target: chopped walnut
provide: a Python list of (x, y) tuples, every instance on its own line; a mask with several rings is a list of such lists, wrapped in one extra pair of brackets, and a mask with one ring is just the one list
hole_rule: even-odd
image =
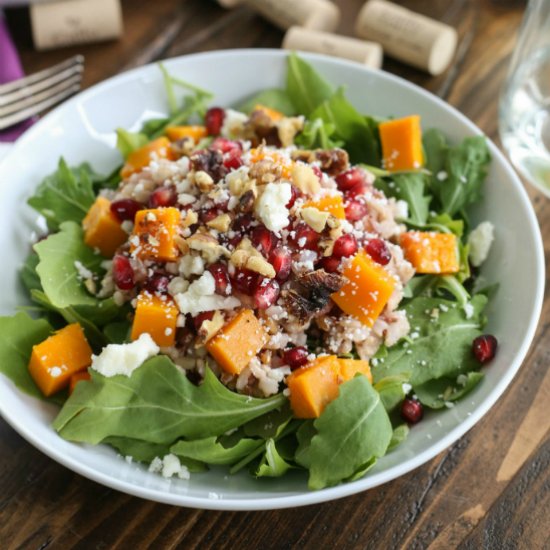
[(176, 157), (189, 156), (192, 154), (195, 147), (195, 143), (193, 139), (188, 137), (183, 138), (175, 141), (170, 144), (170, 150)]
[(334, 176), (346, 170), (349, 166), (349, 157), (347, 152), (342, 149), (337, 148), (329, 150), (319, 150), (315, 151), (316, 159), (320, 161), (321, 169), (325, 172), (332, 176)]
[(329, 212), (323, 212), (314, 207), (307, 207), (300, 210), (300, 216), (312, 229), (318, 233), (321, 233), (324, 229), (330, 216)]
[(257, 196), (257, 190), (255, 184), (254, 187), (248, 190), (240, 196), (239, 201), (239, 210), (243, 213), (247, 213), (251, 212), (254, 208), (255, 203)]
[(304, 117), (284, 117), (277, 123), (277, 127), (279, 139), (283, 147), (288, 147), (292, 145), (294, 141), (296, 134), (302, 130), (304, 125)]
[(232, 219), (230, 215), (225, 213), (218, 216), (209, 222), (208, 221), (206, 225), (218, 231), (223, 233), (228, 231), (231, 223)]
[(227, 179), (230, 193), (235, 196), (239, 197), (245, 193), (250, 190), (255, 190), (256, 186), (256, 181), (248, 176), (247, 174), (243, 174), (231, 173)]
[(188, 254), (190, 250), (189, 246), (186, 240), (182, 237), (178, 235), (174, 238), (174, 242), (179, 251), (184, 255)]
[(199, 189), (203, 192), (207, 192), (211, 190), (214, 186), (214, 181), (212, 177), (208, 173), (204, 171), (197, 171), (194, 175), (194, 180)]
[(276, 274), (272, 265), (264, 259), (260, 252), (254, 248), (251, 242), (248, 238), (244, 238), (235, 251), (231, 254), (230, 261), (236, 268), (245, 268), (260, 274), (268, 278), (274, 278)]
[(253, 164), (250, 170), (250, 176), (256, 179), (258, 184), (266, 184), (281, 178), (281, 164), (272, 160), (274, 159), (266, 158)]
[(210, 235), (202, 233), (196, 233), (187, 239), (187, 243), (190, 249), (198, 251), (205, 260), (209, 263), (214, 263), (223, 255), (229, 255), (229, 251), (219, 244), (217, 240)]
[(212, 337), (216, 335), (219, 330), (224, 326), (225, 322), (224, 316), (220, 311), (216, 310), (212, 319), (203, 321), (198, 333), (203, 340), (205, 342), (209, 341)]
[(276, 274), (275, 270), (271, 264), (261, 256), (253, 256), (249, 257), (246, 263), (246, 268), (252, 271), (256, 272), (265, 277), (270, 278), (275, 278)]
[(316, 159), (314, 151), (308, 150), (296, 149), (291, 152), (291, 156), (292, 160), (297, 161), (301, 161), (307, 164), (311, 164)]
[(317, 176), (309, 165), (298, 162), (293, 165), (292, 172), (292, 180), (295, 186), (299, 188), (304, 194), (314, 195), (318, 193), (320, 189), (320, 182)]
[(185, 229), (197, 223), (198, 221), (198, 213), (193, 210), (189, 209), (184, 215), (182, 212), (182, 215), (180, 219), (180, 226), (184, 229)]

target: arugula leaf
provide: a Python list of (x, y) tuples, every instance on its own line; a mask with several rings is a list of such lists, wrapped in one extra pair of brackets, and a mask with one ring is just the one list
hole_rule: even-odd
[(449, 146), (448, 147), (447, 139), (441, 130), (432, 128), (425, 131), (422, 138), (425, 155), (425, 166), (432, 174), (436, 178), (439, 173), (445, 169), (445, 168)]
[(327, 100), (333, 95), (333, 87), (314, 69), (312, 65), (300, 58), (295, 52), (291, 52), (288, 57), (288, 64), (286, 86), (286, 92), (294, 107), (295, 112), (303, 114), (308, 118), (316, 118), (309, 116), (319, 104)]
[(252, 398), (234, 393), (221, 384), (211, 371), (207, 370), (203, 383), (197, 387), (165, 356), (158, 356), (148, 360), (129, 377), (117, 376), (107, 378), (92, 370), (92, 382), (85, 384), (79, 384), (53, 423), (54, 427), (64, 439), (95, 444), (110, 436), (127, 437), (157, 443), (171, 444), (181, 437), (196, 439), (221, 435), (253, 419), (279, 407), (286, 401), (286, 397), (281, 394), (265, 399)]
[(73, 222), (63, 222), (60, 227), (60, 232), (52, 235), (34, 245), (34, 249), (37, 253), (40, 261), (36, 267), (36, 271), (39, 275), (42, 287), (50, 302), (56, 307), (63, 308), (75, 305), (97, 305), (97, 299), (88, 293), (81, 282), (75, 262), (79, 262), (86, 268), (95, 273), (99, 271), (103, 258), (92, 251), (83, 241), (83, 232), (80, 226)]
[(398, 426), (393, 430), (392, 436), (387, 452), (389, 452), (402, 443), (406, 439), (408, 435), (410, 430), (407, 424), (402, 424)]
[[(0, 317), (0, 372), (6, 376), (22, 391), (34, 397), (46, 399), (34, 382), (28, 371), (28, 366), (33, 346), (45, 340), (52, 333), (52, 328), (47, 321), (40, 319), (35, 320), (22, 311), (11, 317)], [(53, 402), (59, 399), (53, 398)]]
[(265, 445), (265, 452), (259, 464), (254, 473), (255, 477), (280, 477), (293, 467), (287, 462), (284, 459), (278, 451), (275, 441), (272, 439), (268, 439)]
[[(471, 299), (471, 317), (467, 318), (464, 310), (456, 302), (437, 298), (418, 297), (413, 299), (404, 307), (411, 326), (412, 334), (387, 350), (387, 356), (376, 365), (372, 365), (372, 372), (376, 383), (388, 376), (410, 373), (410, 383), (414, 388), (431, 380), (443, 377), (453, 377), (476, 369), (478, 365), (471, 352), (471, 344), (474, 338), (480, 335), (484, 320), (482, 313), (487, 303), (487, 297), (478, 294)], [(435, 308), (439, 312), (437, 317), (430, 315)], [(415, 335), (414, 340), (411, 335)]]
[(61, 223), (67, 221), (81, 222), (95, 199), (92, 176), (94, 173), (88, 164), (84, 163), (75, 168), (69, 168), (62, 157), (59, 161), (57, 170), (48, 176), (41, 182), (33, 196), (27, 201), (30, 206), (44, 216), (50, 230), (54, 231), (58, 229)]
[(122, 128), (117, 128), (116, 132), (117, 134), (117, 141), (116, 145), (125, 160), (128, 157), (130, 153), (144, 146), (150, 142), (148, 136), (143, 133), (137, 132), (130, 132)]
[(170, 452), (177, 455), (185, 458), (189, 458), (209, 464), (224, 465), (230, 465), (264, 445), (264, 441), (256, 439), (242, 438), (233, 446), (225, 446), (220, 442), (216, 436), (189, 441), (181, 440), (170, 447)]
[(343, 140), (352, 162), (357, 163), (362, 162), (375, 166), (380, 166), (380, 152), (377, 137), (365, 119), (344, 96), (344, 91), (341, 87), (337, 92), (318, 106), (308, 117), (313, 120), (320, 117), (325, 123), (331, 123), (336, 129), (336, 136)]
[(416, 385), (414, 389), (417, 396), (423, 405), (435, 409), (443, 408), (447, 403), (455, 401), (461, 398), (472, 390), (483, 378), (483, 373), (477, 371), (473, 371), (460, 375), (455, 379), (446, 377), (428, 381), (423, 384)]
[(324, 122), (320, 117), (313, 120), (307, 120), (302, 131), (295, 139), (295, 144), (306, 149), (316, 149), (314, 148), (329, 149), (343, 146), (343, 141), (339, 140), (333, 136), (336, 130), (334, 124), (328, 122)]
[(249, 437), (259, 437), (265, 440), (276, 437), (286, 426), (292, 420), (293, 414), (288, 402), (279, 410), (275, 410), (268, 413), (249, 422), (243, 426), (244, 434)]
[(103, 328), (103, 332), (111, 344), (112, 343), (120, 344), (124, 343), (129, 342), (129, 338), (131, 327), (131, 323), (127, 319), (122, 321), (116, 321), (109, 323)]
[(405, 393), (403, 389), (403, 384), (408, 381), (410, 374), (408, 373), (386, 377), (378, 381), (374, 386), (374, 388), (379, 394), (385, 409), (389, 413), (396, 409), (399, 404), (405, 399)]
[[(360, 471), (364, 471), (369, 462), (384, 455), (392, 437), (392, 426), (378, 393), (373, 388), (365, 376), (359, 375), (340, 386), (339, 396), (330, 403), (321, 415), (313, 424), (317, 432), (312, 438), (306, 453), (306, 460), (301, 464), (309, 468), (310, 474), (308, 484), (311, 489), (319, 489), (336, 484), (355, 475)], [(301, 453), (297, 451), (296, 460), (303, 459)]]
[(276, 110), (288, 116), (292, 116), (296, 112), (293, 104), (285, 90), (277, 88), (272, 88), (263, 90), (258, 93), (254, 94), (239, 104), (236, 108), (239, 111), (249, 114), (253, 111), (256, 105), (262, 105)]
[(41, 284), (40, 279), (36, 271), (36, 268), (39, 262), (39, 258), (35, 251), (31, 251), (28, 255), (21, 269), (20, 274), (21, 280), (27, 291), (29, 292), (34, 289), (41, 290), (42, 288)]
[(390, 180), (379, 178), (375, 181), (375, 186), (379, 189), (383, 191), (386, 196), (390, 197), (394, 197), (399, 200), (403, 200), (408, 203), (409, 217), (407, 221), (414, 225), (424, 225), (428, 219), (431, 196), (425, 194), (427, 186), (425, 174), (419, 173), (410, 173), (394, 174)]

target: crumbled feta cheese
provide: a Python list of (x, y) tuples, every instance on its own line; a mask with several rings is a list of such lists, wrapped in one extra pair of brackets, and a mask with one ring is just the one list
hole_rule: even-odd
[(474, 313), (474, 308), (472, 304), (471, 303), (467, 303), (463, 305), (463, 309), (465, 313), (466, 319), (471, 319)]
[(238, 111), (231, 109), (225, 109), (225, 115), (223, 124), (220, 132), (222, 136), (232, 139), (238, 138), (242, 132), (244, 125), (248, 119), (247, 115)]
[(78, 260), (74, 262), (74, 265), (77, 271), (80, 278), (84, 280), (93, 278), (94, 274), (88, 269), (79, 261)]
[(177, 456), (173, 454), (168, 454), (162, 458), (156, 457), (152, 460), (149, 466), (149, 471), (153, 473), (161, 473), (164, 478), (170, 478), (176, 475), (181, 479), (185, 479), (186, 480), (190, 478), (190, 474), (188, 468), (182, 464)]
[(469, 258), (472, 265), (478, 267), (485, 261), (489, 253), (494, 237), (494, 227), (492, 223), (486, 221), (479, 224), (470, 234), (468, 238), (469, 252)]
[(51, 377), (56, 378), (58, 377), (62, 374), (63, 370), (64, 369), (58, 366), (54, 366), (49, 369), (49, 373)]
[(289, 224), (289, 210), (285, 207), (291, 198), (291, 184), (286, 182), (279, 183), (270, 183), (266, 185), (263, 193), (256, 203), (256, 212), (266, 227), (271, 231), (278, 232)]
[(107, 377), (118, 375), (130, 376), (134, 370), (141, 366), (145, 361), (159, 353), (159, 348), (148, 333), (143, 333), (138, 339), (131, 343), (127, 344), (110, 344), (106, 346), (98, 356), (93, 355), (91, 367), (101, 374)]
[(181, 258), (178, 268), (180, 273), (186, 278), (190, 277), (192, 275), (202, 275), (204, 271), (204, 261), (201, 256), (195, 256), (188, 254)]
[(448, 177), (448, 175), (446, 171), (442, 170), (438, 172), (436, 176), (439, 181), (445, 181)]

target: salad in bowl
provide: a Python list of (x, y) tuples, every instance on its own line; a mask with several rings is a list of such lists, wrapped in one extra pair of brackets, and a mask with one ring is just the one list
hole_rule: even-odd
[[(121, 164), (108, 176), (98, 175), (88, 163), (70, 167), (61, 159), (57, 170), (42, 181), (28, 202), (46, 221), (48, 231), (35, 242), (20, 275), (34, 306), (1, 320), (0, 346), (18, 348), (17, 359), (0, 364), (0, 370), (22, 390), (61, 405), (53, 425), (60, 437), (73, 442), (110, 445), (129, 461), (140, 462), (166, 478), (200, 476), (207, 469), (223, 465), (231, 474), (247, 468), (254, 477), (280, 477), (292, 470), (305, 470), (311, 490), (359, 479), (380, 459), (405, 440), (410, 428), (421, 421), (426, 410), (450, 408), (483, 380), (482, 367), (496, 356), (498, 338), (484, 332), (486, 307), (497, 287), (477, 277), (494, 239), (491, 221), (472, 225), (468, 208), (480, 199), (491, 159), (485, 137), (473, 136), (451, 146), (442, 130), (424, 128), (418, 114), (385, 120), (358, 112), (340, 89), (335, 89), (301, 57), (289, 55), (285, 88), (267, 89), (233, 106), (216, 105), (210, 93), (169, 73), (162, 67), (171, 116), (147, 120), (138, 131), (117, 130)], [(180, 105), (176, 89), (186, 91)]]

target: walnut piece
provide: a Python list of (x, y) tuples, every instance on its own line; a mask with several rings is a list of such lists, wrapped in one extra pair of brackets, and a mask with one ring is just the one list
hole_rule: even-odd
[(330, 216), (330, 213), (321, 211), (314, 207), (307, 207), (300, 210), (300, 216), (312, 229), (318, 233), (321, 233), (324, 229)]
[(224, 325), (225, 321), (223, 314), (218, 310), (216, 310), (212, 319), (203, 321), (203, 322), (198, 332), (199, 335), (203, 340), (205, 342), (209, 341), (213, 336), (215, 336)]
[(211, 190), (214, 186), (214, 180), (207, 172), (199, 170), (199, 171), (195, 172), (194, 176), (195, 182), (199, 189), (203, 192), (207, 192)]
[(304, 117), (283, 117), (277, 124), (278, 135), (281, 142), (282, 147), (288, 147), (292, 145), (294, 141), (296, 134), (302, 130), (304, 125)]
[(231, 222), (231, 215), (225, 213), (218, 216), (212, 220), (206, 223), (206, 225), (222, 233), (227, 232), (230, 226)]
[(310, 166), (297, 161), (293, 166), (292, 171), (292, 180), (295, 186), (299, 188), (304, 193), (310, 195), (314, 195), (318, 193), (320, 189), (320, 181)]
[(219, 244), (217, 240), (210, 235), (202, 233), (196, 233), (186, 240), (187, 244), (191, 250), (195, 250), (199, 252), (204, 259), (209, 263), (214, 263), (223, 255), (229, 255), (229, 251)]

